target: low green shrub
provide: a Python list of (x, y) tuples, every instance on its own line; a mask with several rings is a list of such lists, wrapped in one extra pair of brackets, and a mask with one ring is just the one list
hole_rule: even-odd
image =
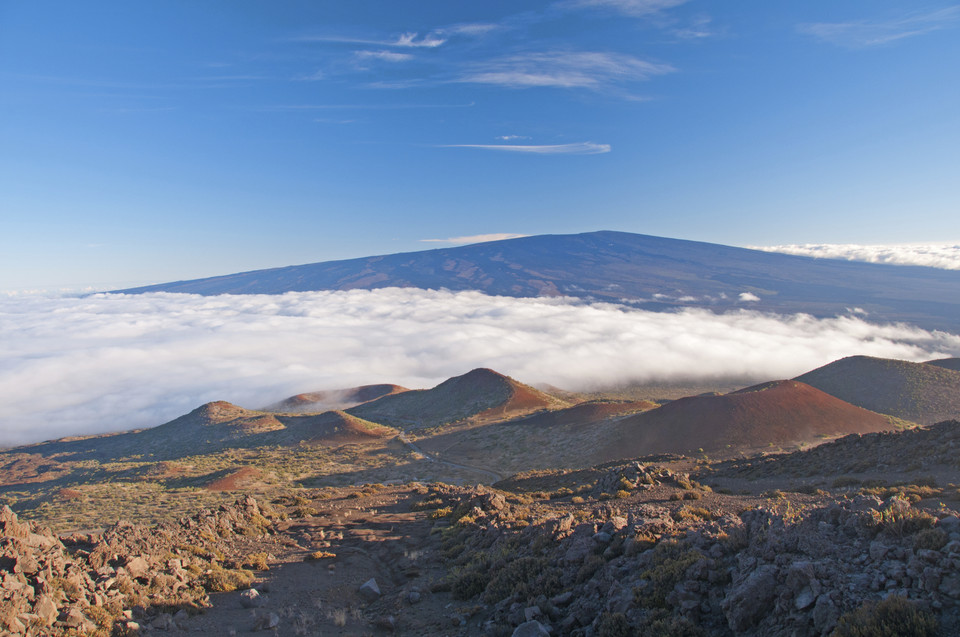
[(938, 631), (938, 623), (935, 616), (929, 611), (924, 610), (903, 597), (893, 596), (879, 602), (867, 602), (855, 610), (843, 614), (839, 619), (838, 624), (831, 637), (934, 637)]
[(214, 564), (210, 570), (205, 573), (201, 581), (204, 588), (211, 592), (228, 592), (240, 589), (249, 588), (252, 584), (255, 578), (253, 572), (243, 569), (226, 569), (218, 565)]
[(662, 541), (654, 548), (653, 552), (651, 568), (641, 573), (641, 578), (649, 582), (646, 587), (638, 587), (635, 591), (635, 599), (638, 605), (649, 608), (667, 608), (666, 597), (683, 578), (688, 568), (704, 557), (694, 549), (684, 549), (677, 541)]

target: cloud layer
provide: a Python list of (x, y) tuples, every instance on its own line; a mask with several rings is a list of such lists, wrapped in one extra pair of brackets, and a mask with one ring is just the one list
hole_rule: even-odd
[(853, 317), (819, 320), (803, 315), (784, 317), (745, 311), (720, 316), (699, 309), (675, 313), (651, 313), (608, 304), (586, 305), (566, 299), (516, 299), (472, 293), (393, 288), (373, 291), (291, 293), (280, 296), (98, 295), (86, 298), (14, 297), (0, 300), (0, 444), (22, 443), (72, 434), (112, 431), (162, 424), (210, 400), (224, 399), (254, 409), (296, 393), (386, 381), (422, 388), (480, 366), (490, 367), (529, 383), (546, 382), (569, 389), (626, 380), (666, 380), (731, 376), (767, 379), (791, 377), (846, 355), (861, 354), (917, 360), (960, 354), (960, 337), (902, 326), (875, 326)]
[(795, 244), (763, 247), (751, 247), (759, 250), (823, 258), (829, 258), (901, 265), (915, 265), (954, 270), (960, 270), (960, 244), (912, 244), (890, 245), (828, 244)]

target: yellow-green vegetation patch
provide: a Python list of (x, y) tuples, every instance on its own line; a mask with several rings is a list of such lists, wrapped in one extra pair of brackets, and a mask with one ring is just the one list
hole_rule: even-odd
[(336, 557), (336, 554), (334, 553), (322, 550), (318, 550), (311, 553), (306, 556), (305, 561), (317, 561), (327, 559), (332, 559)]
[(210, 568), (206, 571), (201, 579), (201, 582), (204, 588), (212, 592), (228, 592), (240, 589), (249, 588), (252, 584), (255, 578), (251, 571), (244, 569), (228, 569), (213, 563)]
[(899, 596), (891, 596), (879, 602), (867, 602), (855, 610), (844, 614), (840, 617), (832, 637), (931, 637), (938, 635), (939, 627), (936, 617), (928, 610), (923, 609), (917, 604)]
[(688, 568), (704, 558), (698, 551), (691, 549), (686, 549), (678, 542), (671, 540), (661, 542), (654, 548), (651, 567), (641, 574), (641, 578), (647, 581), (646, 585), (638, 586), (634, 591), (637, 604), (644, 607), (667, 608), (666, 597), (683, 578)]

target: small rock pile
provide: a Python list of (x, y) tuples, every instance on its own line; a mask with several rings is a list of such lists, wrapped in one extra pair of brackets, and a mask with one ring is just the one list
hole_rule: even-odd
[(603, 494), (614, 494), (618, 491), (648, 490), (660, 485), (665, 484), (687, 489), (691, 487), (692, 483), (689, 474), (674, 472), (667, 468), (654, 465), (648, 465), (641, 462), (632, 462), (627, 464), (617, 465), (607, 470), (603, 475), (599, 477), (592, 491), (595, 496), (599, 496)]
[(0, 629), (16, 634), (39, 634), (40, 629), (59, 621), (65, 628), (88, 629), (92, 623), (69, 602), (68, 592), (78, 595), (81, 591), (94, 589), (95, 585), (83, 565), (70, 557), (62, 543), (47, 529), (25, 522), (21, 523), (10, 507), (4, 506), (0, 513), (0, 562), (2, 604), (0, 604)]

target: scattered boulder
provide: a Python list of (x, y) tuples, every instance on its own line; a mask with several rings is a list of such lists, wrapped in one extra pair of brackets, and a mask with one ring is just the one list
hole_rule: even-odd
[(280, 623), (280, 618), (278, 614), (273, 612), (270, 612), (259, 616), (255, 620), (253, 629), (254, 631), (265, 630), (272, 630), (279, 627)]
[(251, 588), (240, 593), (240, 602), (242, 607), (247, 609), (258, 608), (263, 605), (263, 598), (256, 589)]
[(371, 578), (360, 587), (358, 591), (359, 595), (366, 601), (370, 603), (374, 602), (381, 596), (381, 592), (375, 578)]
[(550, 632), (546, 626), (535, 620), (531, 620), (521, 624), (512, 632), (512, 637), (550, 637)]
[(743, 631), (755, 625), (772, 607), (776, 597), (776, 579), (777, 567), (772, 565), (763, 565), (751, 573), (729, 592), (722, 605), (731, 630), (738, 632)]

